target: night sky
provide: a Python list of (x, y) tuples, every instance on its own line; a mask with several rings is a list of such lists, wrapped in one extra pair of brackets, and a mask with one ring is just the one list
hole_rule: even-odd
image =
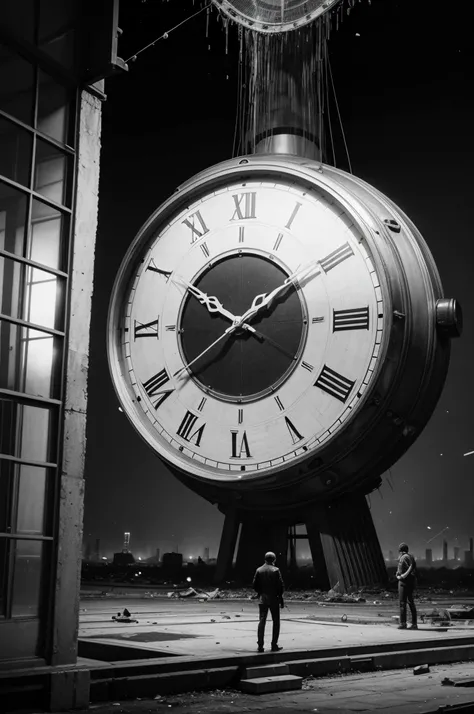
[[(385, 557), (404, 539), (420, 557), (429, 546), (439, 558), (443, 537), (462, 551), (468, 548), (468, 536), (474, 536), (474, 455), (462, 455), (474, 449), (473, 399), (474, 395), (474, 251), (473, 247), (474, 79), (470, 65), (474, 66), (468, 0), (451, 3), (449, 12), (434, 13), (432, 0), (361, 0), (330, 39), (330, 59), (353, 172), (388, 195), (411, 217), (425, 238), (438, 264), (446, 297), (456, 297), (463, 306), (465, 324), (463, 338), (453, 341), (451, 365), (446, 385), (433, 417), (410, 451), (385, 475), (382, 488), (370, 495), (371, 509)], [(102, 556), (121, 549), (124, 530), (131, 532), (131, 551), (143, 557), (177, 548), (186, 556), (201, 555), (205, 546), (216, 556), (223, 518), (219, 511), (180, 484), (138, 436), (119, 407), (108, 371), (105, 332), (109, 297), (116, 272), (124, 254), (142, 223), (183, 181), (209, 166), (232, 156), (236, 109), (237, 44), (235, 31), (230, 33), (229, 52), (225, 52), (225, 33), (213, 12), (206, 39), (206, 13), (202, 13), (138, 56), (127, 73), (107, 80), (103, 117), (100, 198), (91, 335), (84, 537), (87, 544), (100, 537)], [(198, 10), (201, 4), (192, 0), (121, 0), (119, 54), (124, 60)], [(335, 123), (337, 167), (348, 169), (340, 134)], [(449, 530), (427, 543), (447, 526)]]

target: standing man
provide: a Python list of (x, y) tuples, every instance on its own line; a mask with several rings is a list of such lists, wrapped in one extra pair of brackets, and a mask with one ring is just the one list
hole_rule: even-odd
[(275, 566), (276, 556), (272, 551), (265, 554), (265, 563), (257, 569), (253, 581), (253, 586), (259, 597), (258, 651), (259, 652), (264, 652), (264, 636), (265, 628), (268, 612), (270, 610), (273, 624), (271, 648), (272, 651), (278, 651), (283, 648), (278, 645), (278, 641), (280, 629), (280, 607), (284, 607), (283, 595), (284, 589), (284, 585), (280, 570)]
[(398, 580), (400, 613), (400, 621), (398, 629), (407, 629), (407, 602), (410, 609), (412, 623), (409, 629), (414, 630), (418, 630), (417, 621), (417, 612), (413, 597), (416, 584), (416, 562), (414, 556), (409, 553), (409, 549), (406, 543), (399, 544), (399, 553), (398, 566), (396, 576)]

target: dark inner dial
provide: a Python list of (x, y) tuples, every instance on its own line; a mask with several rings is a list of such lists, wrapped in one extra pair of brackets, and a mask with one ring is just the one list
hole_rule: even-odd
[[(299, 354), (306, 328), (306, 321), (300, 299), (293, 285), (289, 285), (273, 299), (271, 303), (248, 320), (248, 324), (258, 330), (257, 335), (240, 328), (224, 338), (190, 367), (194, 377), (201, 385), (224, 398), (254, 399), (287, 377), (297, 362), (295, 358)], [(217, 298), (224, 308), (236, 316), (241, 316), (248, 310), (257, 295), (270, 292), (283, 284), (287, 274), (270, 260), (251, 254), (242, 254), (225, 258), (208, 269), (194, 284), (200, 291)], [(194, 296), (188, 293), (181, 315), (181, 344), (185, 365), (190, 362), (222, 335), (232, 322), (221, 314), (211, 311)]]

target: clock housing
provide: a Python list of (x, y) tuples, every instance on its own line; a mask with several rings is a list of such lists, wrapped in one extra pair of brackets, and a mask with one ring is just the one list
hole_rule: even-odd
[(337, 169), (294, 156), (259, 155), (228, 160), (199, 174), (178, 189), (145, 223), (125, 256), (114, 285), (108, 319), (108, 352), (111, 375), (121, 406), (137, 431), (182, 481), (211, 501), (238, 499), (239, 507), (264, 508), (266, 503), (288, 505), (327, 499), (343, 492), (374, 489), (384, 471), (408, 448), (426, 423), (442, 388), (449, 359), (449, 339), (437, 329), (437, 305), (443, 298), (439, 277), (429, 250), (415, 227), (391, 201), (362, 181)]

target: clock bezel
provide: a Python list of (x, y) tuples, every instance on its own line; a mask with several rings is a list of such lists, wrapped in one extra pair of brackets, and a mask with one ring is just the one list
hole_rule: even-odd
[(383, 363), (390, 334), (388, 322), (392, 304), (388, 280), (380, 253), (377, 247), (378, 224), (376, 218), (347, 191), (324, 177), (324, 166), (316, 165), (322, 170), (315, 172), (313, 162), (308, 162), (306, 166), (294, 165), (281, 155), (267, 156), (263, 158), (258, 156), (234, 159), (217, 165), (197, 175), (180, 187), (151, 215), (138, 232), (122, 261), (112, 290), (107, 323), (107, 348), (110, 372), (118, 399), (128, 418), (136, 430), (155, 453), (172, 467), (195, 478), (215, 484), (222, 483), (235, 483), (235, 474), (231, 471), (227, 479), (199, 462), (193, 462), (194, 471), (189, 470), (177, 451), (160, 448), (150, 429), (150, 423), (145, 414), (136, 404), (136, 394), (123, 376), (123, 350), (121, 342), (121, 331), (124, 326), (126, 298), (130, 290), (130, 285), (148, 247), (169, 219), (203, 196), (231, 184), (259, 180), (294, 184), (303, 189), (315, 189), (323, 193), (330, 202), (339, 206), (345, 215), (349, 217), (366, 242), (379, 280), (384, 306), (385, 322), (380, 350), (371, 380), (353, 411), (333, 438), (328, 438), (319, 446), (312, 449), (307, 456), (303, 455), (268, 468), (264, 472), (250, 471), (245, 474), (241, 481), (261, 483), (280, 471), (291, 469), (309, 458), (314, 460), (328, 447), (332, 448), (335, 442), (354, 421), (366, 402), (370, 399), (376, 386), (379, 372)]

